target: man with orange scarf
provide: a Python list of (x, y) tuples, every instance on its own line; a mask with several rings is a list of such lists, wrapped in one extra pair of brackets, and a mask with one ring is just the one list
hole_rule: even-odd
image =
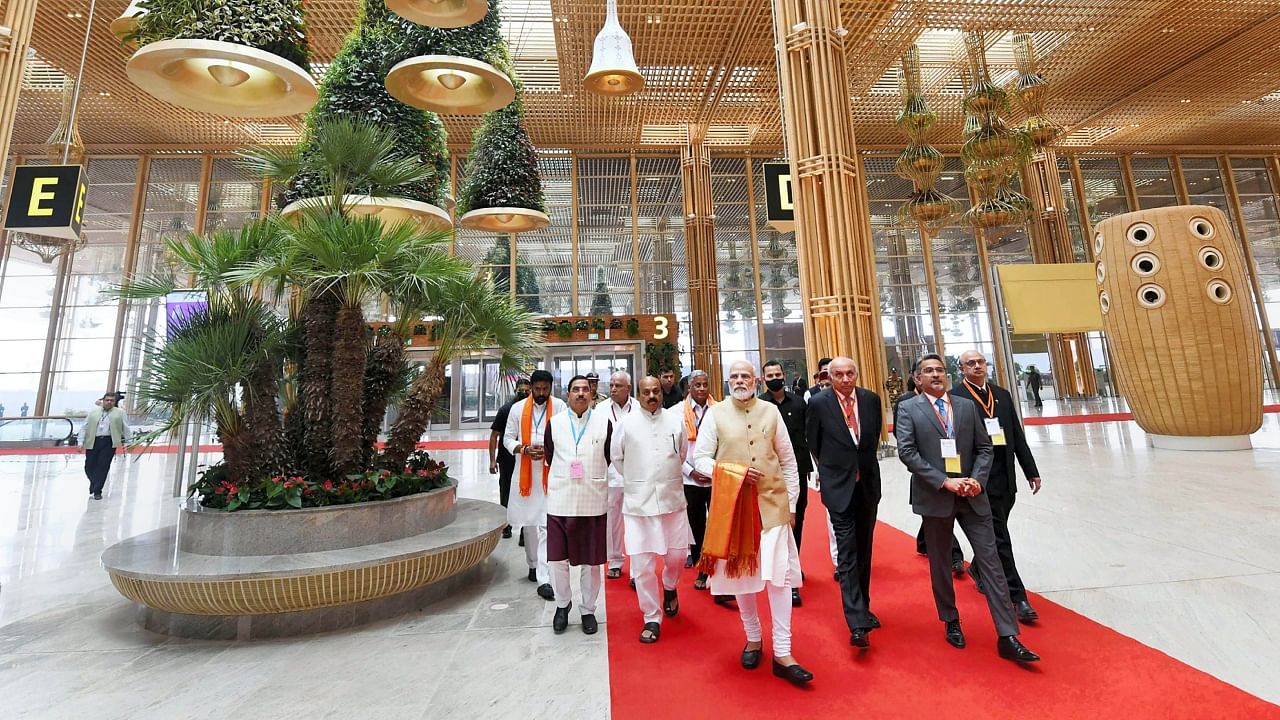
[(777, 407), (756, 398), (756, 372), (751, 362), (739, 361), (730, 366), (729, 383), (732, 400), (713, 406), (701, 425), (692, 463), (697, 472), (712, 477), (712, 498), (698, 570), (708, 573), (713, 594), (735, 594), (747, 641), (740, 660), (746, 670), (758, 667), (763, 650), (761, 621), (758, 612), (758, 592), (767, 590), (772, 620), (773, 674), (797, 685), (805, 685), (814, 678), (791, 654), (791, 587), (802, 584), (799, 556), (791, 529), (800, 487), (795, 456), (786, 427)]
[(545, 600), (554, 599), (547, 557), (547, 512), (546, 508), (547, 458), (544, 447), (545, 432), (553, 415), (564, 410), (563, 404), (551, 397), (552, 377), (547, 370), (536, 370), (530, 375), (531, 395), (512, 406), (504, 434), (503, 444), (517, 460), (518, 491), (510, 496), (508, 508), (508, 524), (522, 529), (527, 562), (529, 568), (528, 579), (538, 583), (537, 594)]

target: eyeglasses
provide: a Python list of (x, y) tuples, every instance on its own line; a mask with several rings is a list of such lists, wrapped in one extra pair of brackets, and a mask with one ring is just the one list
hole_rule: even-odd
[(983, 366), (988, 364), (985, 359), (973, 359), (975, 360), (964, 361), (961, 365), (968, 367), (976, 367)]

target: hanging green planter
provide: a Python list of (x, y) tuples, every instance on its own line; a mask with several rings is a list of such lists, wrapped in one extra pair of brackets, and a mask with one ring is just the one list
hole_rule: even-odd
[(139, 48), (125, 65), (129, 79), (144, 91), (164, 101), (193, 110), (231, 117), (262, 118), (295, 115), (307, 111), (318, 99), (317, 86), (308, 73), (309, 50), (304, 27), (304, 16), (301, 0), (141, 0), (125, 42)]
[(473, 145), (467, 164), (467, 177), (461, 188), (458, 206), (459, 224), (468, 229), (502, 233), (528, 232), (550, 226), (550, 219), (546, 214), (537, 153), (522, 122), (523, 111), (522, 102), (518, 99), (505, 108), (489, 113), (475, 133)]

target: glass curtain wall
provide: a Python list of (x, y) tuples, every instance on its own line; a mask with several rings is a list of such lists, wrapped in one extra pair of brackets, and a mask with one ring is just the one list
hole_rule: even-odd
[[(55, 304), (54, 292), (62, 258), (47, 263), (34, 253), (18, 246), (16, 234), (8, 233), (3, 283), (0, 287), (0, 326), (4, 329), (0, 336), (0, 404), (5, 406), (5, 415), (17, 416), (26, 405), (28, 415), (34, 415), (52, 309)], [(29, 159), (21, 164), (47, 164), (45, 160)]]
[[(1280, 345), (1280, 332), (1276, 331), (1280, 323), (1280, 219), (1278, 219), (1275, 190), (1266, 158), (1232, 158), (1229, 160), (1242, 215), (1242, 221), (1253, 257), (1261, 295), (1258, 301), (1263, 305), (1271, 332)], [(1276, 385), (1276, 379), (1272, 377), (1272, 385)]]
[(679, 347), (685, 373), (692, 369), (691, 326), (688, 297), (687, 251), (683, 209), (683, 187), (679, 156), (665, 157), (636, 157), (636, 225), (638, 244), (635, 260), (640, 301), (639, 314), (675, 314), (679, 328)]
[(781, 363), (788, 379), (803, 377), (807, 385), (812, 385), (812, 374), (817, 368), (807, 369), (804, 346), (802, 300), (799, 283), (797, 246), (794, 232), (782, 232), (768, 225), (766, 207), (766, 185), (763, 173), (763, 160), (751, 159), (751, 168), (757, 249), (760, 271), (757, 280), (761, 289), (761, 326), (763, 338), (763, 361), (776, 360)]
[(1130, 167), (1137, 196), (1138, 209), (1144, 210), (1175, 205), (1179, 202), (1169, 157), (1134, 156), (1130, 160)]
[(758, 367), (761, 363), (757, 315), (756, 286), (751, 220), (753, 213), (747, 189), (746, 158), (713, 158), (711, 162), (711, 178), (712, 198), (715, 216), (715, 234), (721, 355), (724, 372), (732, 361), (746, 359)]

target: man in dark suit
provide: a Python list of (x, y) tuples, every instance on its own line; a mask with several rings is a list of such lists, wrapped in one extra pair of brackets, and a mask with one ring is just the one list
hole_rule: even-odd
[[(801, 488), (795, 511), (792, 529), (797, 550), (801, 549), (805, 514), (808, 498), (808, 481), (813, 469), (811, 457), (806, 442), (806, 403), (800, 398), (786, 390), (785, 372), (780, 362), (772, 360), (763, 365), (762, 372), (766, 391), (759, 398), (777, 406), (787, 429), (796, 459)], [(796, 607), (803, 606), (799, 588), (792, 587), (792, 605)]]
[[(958, 540), (953, 536), (951, 542), (951, 569), (954, 576), (958, 578), (963, 578), (965, 569), (963, 552)], [(906, 392), (895, 400), (892, 410), (892, 415), (896, 418), (899, 405), (905, 400), (915, 397), (919, 393), (918, 386), (918, 379), (913, 373), (908, 379)], [(916, 536), (916, 553), (927, 556), (924, 532), (923, 522)]]
[(817, 461), (822, 501), (828, 510), (836, 537), (838, 560), (837, 572), (841, 590), (845, 618), (851, 633), (850, 644), (862, 648), (869, 647), (868, 631), (880, 627), (879, 619), (868, 609), (873, 537), (881, 486), (877, 449), (883, 424), (880, 398), (876, 393), (856, 386), (859, 371), (851, 358), (837, 356), (828, 367), (832, 390), (812, 395), (806, 412), (806, 432), (809, 449)]
[(998, 650), (1001, 657), (1019, 662), (1033, 662), (1041, 659), (1018, 640), (1019, 629), (1000, 563), (991, 517), (990, 501), (985, 491), (993, 455), (991, 440), (974, 402), (946, 393), (947, 375), (944, 361), (937, 354), (927, 354), (917, 363), (916, 371), (920, 381), (920, 396), (902, 401), (894, 421), (899, 458), (911, 472), (910, 497), (914, 513), (921, 515), (929, 558), (932, 589), (940, 620), (945, 623), (945, 639), (956, 648), (966, 647), (955, 603), (954, 582), (950, 571), (949, 544), (957, 521), (974, 549), (976, 562), (988, 587), (987, 603), (999, 636)]
[[(1028, 601), (1026, 591), (1015, 564), (1007, 522), (1017, 493), (1016, 472), (1010, 456), (1017, 457), (1034, 495), (1041, 489), (1041, 479), (1016, 410), (1016, 404), (1009, 391), (990, 382), (988, 378), (988, 362), (983, 354), (973, 349), (960, 355), (959, 363), (963, 377), (959, 387), (953, 387), (950, 394), (974, 401), (979, 409), (979, 417), (992, 437), (994, 454), (986, 490), (990, 501), (993, 527), (1003, 571), (1019, 621), (1026, 623), (1038, 621), (1038, 614)], [(970, 564), (969, 571), (980, 591), (985, 591), (982, 574), (976, 565)]]
[[(527, 377), (521, 375), (515, 383), (515, 395), (497, 411), (492, 425), (489, 446), (489, 455), (490, 459), (489, 474), (499, 474), (499, 485), (500, 503), (505, 509), (509, 501), (511, 479), (515, 469), (515, 457), (508, 452), (502, 442), (511, 408), (516, 403), (528, 396), (530, 385)], [(503, 529), (502, 538), (512, 538), (512, 528), (508, 525)]]

